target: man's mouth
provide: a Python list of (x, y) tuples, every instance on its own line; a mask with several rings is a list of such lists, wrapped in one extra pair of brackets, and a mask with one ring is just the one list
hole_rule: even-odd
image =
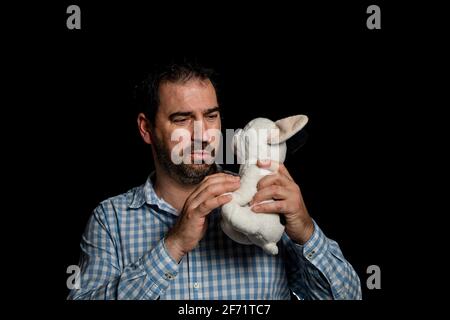
[(203, 161), (210, 160), (211, 158), (211, 153), (204, 150), (196, 150), (198, 151), (191, 152), (191, 157), (195, 164), (195, 162), (201, 163)]

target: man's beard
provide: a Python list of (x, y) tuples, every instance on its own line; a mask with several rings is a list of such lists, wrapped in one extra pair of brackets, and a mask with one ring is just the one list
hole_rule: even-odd
[[(171, 153), (159, 139), (153, 135), (153, 142), (156, 158), (160, 165), (165, 169), (168, 174), (179, 182), (183, 184), (191, 185), (195, 185), (199, 183), (207, 176), (216, 172), (217, 171), (217, 167), (215, 163), (209, 164), (205, 163), (197, 164), (186, 164), (182, 162), (181, 164), (176, 164), (172, 161), (171, 157)], [(202, 146), (203, 150), (207, 147), (203, 144)]]

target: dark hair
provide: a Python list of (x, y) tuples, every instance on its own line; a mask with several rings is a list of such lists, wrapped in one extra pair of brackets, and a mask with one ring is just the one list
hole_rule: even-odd
[(180, 63), (174, 63), (160, 64), (153, 67), (151, 72), (147, 74), (144, 80), (140, 84), (135, 87), (134, 98), (139, 112), (143, 112), (153, 126), (160, 101), (159, 92), (160, 85), (167, 82), (176, 83), (184, 83), (192, 79), (207, 80), (209, 79), (213, 85), (215, 85), (212, 79), (211, 79), (215, 72), (212, 69), (206, 68), (195, 62), (184, 62)]

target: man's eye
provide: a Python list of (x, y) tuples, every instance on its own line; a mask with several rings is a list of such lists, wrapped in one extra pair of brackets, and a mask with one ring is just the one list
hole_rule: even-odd
[(217, 112), (216, 114), (211, 114), (206, 116), (207, 119), (210, 120), (216, 119), (218, 116)]
[(175, 123), (176, 123), (180, 124), (185, 122), (189, 119), (187, 118), (177, 118), (172, 121)]

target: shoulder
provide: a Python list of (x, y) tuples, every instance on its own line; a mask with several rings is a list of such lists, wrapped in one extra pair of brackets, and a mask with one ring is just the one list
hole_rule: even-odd
[(120, 215), (127, 214), (131, 209), (131, 204), (135, 201), (137, 197), (142, 197), (140, 193), (143, 193), (143, 185), (132, 188), (124, 193), (110, 197), (100, 202), (94, 210), (94, 215), (103, 216), (108, 219), (113, 218), (117, 219)]

